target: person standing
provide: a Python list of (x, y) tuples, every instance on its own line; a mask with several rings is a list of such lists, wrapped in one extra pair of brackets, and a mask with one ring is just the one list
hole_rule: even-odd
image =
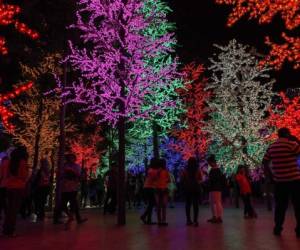
[(297, 157), (300, 153), (300, 145), (295, 141), (290, 140), (291, 134), (289, 128), (280, 128), (278, 131), (278, 139), (274, 143), (270, 145), (263, 159), (263, 163), (266, 175), (271, 177), (275, 184), (274, 194), (275, 200), (275, 214), (274, 218), (275, 222), (275, 226), (273, 230), (273, 235), (280, 236), (282, 231), (285, 218), (285, 214), (288, 207), (288, 204), (290, 197), (294, 208), (296, 220), (296, 229), (295, 227), (296, 236), (300, 239), (300, 169), (297, 163)]
[(113, 214), (116, 212), (117, 204), (117, 167), (118, 167), (116, 163), (113, 163), (110, 170), (107, 172), (106, 177), (106, 195), (104, 203), (103, 212), (105, 215), (108, 211), (108, 213)]
[(168, 200), (168, 186), (170, 182), (170, 176), (169, 172), (167, 168), (165, 159), (159, 159), (158, 164), (158, 176), (156, 186), (156, 197), (157, 211), (157, 215), (158, 225), (161, 226), (166, 226), (168, 225), (167, 220), (166, 211)]
[(28, 155), (25, 147), (19, 147), (15, 149), (11, 152), (10, 160), (8, 166), (7, 176), (5, 177), (6, 199), (6, 208), (7, 206), (3, 227), (3, 234), (7, 236), (13, 237), (15, 234), (16, 222), (17, 214), (20, 208), (22, 200), (24, 196), (27, 181), (28, 177), (28, 163), (27, 165)]
[[(191, 225), (198, 226), (199, 203), (199, 201), (201, 193), (201, 186), (200, 186), (203, 177), (198, 165), (197, 162), (196, 158), (192, 157), (193, 158), (189, 158), (187, 166), (185, 170), (183, 170), (181, 178), (185, 194), (186, 202), (185, 206), (186, 214), (186, 223), (189, 227)], [(191, 208), (193, 205), (193, 222), (191, 219)]]
[(153, 209), (156, 203), (155, 197), (155, 193), (158, 176), (158, 164), (159, 164), (157, 159), (151, 159), (150, 165), (148, 169), (146, 174), (146, 178), (144, 184), (144, 190), (145, 198), (147, 206), (143, 214), (140, 218), (143, 222), (144, 224), (151, 225), (153, 224), (152, 219), (152, 215)]
[(213, 217), (212, 218), (208, 220), (208, 222), (213, 223), (222, 223), (223, 221), (222, 219), (223, 215), (222, 194), (225, 184), (225, 177), (216, 162), (215, 155), (210, 155), (207, 160), (208, 163), (211, 168), (208, 179), (210, 203)]
[(84, 167), (82, 167), (81, 171), (80, 188), (80, 203), (82, 208), (85, 208), (87, 204), (88, 192), (88, 178), (87, 169)]
[(2, 158), (0, 168), (0, 221), (2, 217), (2, 213), (5, 213), (6, 205), (6, 195), (5, 180), (7, 175), (9, 163), (9, 158), (6, 156)]
[(248, 178), (246, 174), (246, 171), (245, 166), (241, 165), (238, 168), (238, 170), (236, 176), (236, 180), (239, 186), (240, 192), (240, 194), (244, 203), (244, 218), (255, 218), (258, 216), (257, 215), (252, 205), (251, 200), (251, 195), (252, 191), (250, 183)]
[[(74, 220), (73, 215), (74, 213), (78, 224), (84, 223), (88, 219), (82, 219), (79, 210), (79, 206), (77, 198), (77, 194), (80, 186), (81, 170), (80, 166), (76, 163), (76, 156), (73, 154), (69, 154), (64, 158), (66, 158), (66, 162), (63, 169), (62, 190), (62, 211), (66, 212), (68, 216), (68, 220), (66, 226), (69, 226), (72, 221)], [(70, 211), (68, 208), (68, 203), (70, 203)]]
[(48, 162), (47, 159), (43, 158), (40, 162), (40, 168), (37, 173), (36, 178), (36, 187), (34, 196), (35, 200), (35, 208), (38, 221), (39, 220), (43, 221), (45, 217), (45, 206), (47, 202), (47, 198), (49, 194), (50, 190), (50, 175), (51, 175)]

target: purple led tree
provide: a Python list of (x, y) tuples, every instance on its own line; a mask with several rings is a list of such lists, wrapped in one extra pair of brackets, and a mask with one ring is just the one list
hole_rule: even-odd
[(106, 122), (118, 128), (119, 137), (118, 172), (118, 224), (126, 224), (125, 211), (125, 130), (127, 121), (133, 121), (137, 118), (147, 118), (150, 112), (157, 112), (165, 105), (176, 105), (168, 100), (158, 106), (144, 107), (145, 97), (152, 94), (152, 90), (159, 85), (166, 85), (169, 80), (170, 73), (176, 70), (177, 65), (172, 63), (160, 68), (149, 67), (146, 62), (160, 54), (168, 54), (173, 51), (166, 45), (173, 40), (172, 34), (167, 34), (154, 39), (143, 32), (152, 24), (152, 18), (158, 18), (154, 13), (143, 14), (144, 0), (78, 0), (77, 23), (71, 26), (81, 31), (82, 46), (78, 47), (70, 42), (71, 53), (67, 59), (73, 68), (81, 74), (82, 78), (65, 89), (63, 96), (67, 97), (67, 102), (75, 102), (83, 105), (83, 110), (98, 116), (98, 122)]

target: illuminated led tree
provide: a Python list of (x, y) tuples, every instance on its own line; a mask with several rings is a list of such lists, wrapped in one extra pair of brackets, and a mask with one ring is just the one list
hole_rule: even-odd
[(267, 146), (261, 132), (268, 126), (265, 116), (271, 101), (273, 94), (271, 90), (273, 82), (269, 80), (268, 69), (259, 67), (256, 58), (248, 52), (249, 48), (240, 44), (233, 40), (226, 46), (216, 46), (220, 51), (218, 55), (211, 59), (211, 65), (209, 69), (212, 71), (212, 82), (208, 85), (208, 89), (212, 91), (212, 97), (208, 102), (211, 112), (210, 119), (206, 128), (212, 137), (212, 144), (209, 149), (211, 153), (215, 154), (218, 161), (229, 172), (233, 170), (238, 164), (246, 164), (252, 169), (258, 167), (261, 161)]
[[(266, 44), (271, 47), (271, 52), (262, 63), (266, 63), (278, 69), (282, 67), (283, 63), (287, 60), (294, 64), (294, 68), (296, 69), (300, 67), (300, 37), (291, 34), (299, 28), (300, 22), (300, 4), (298, 0), (277, 0), (273, 1), (267, 0), (214, 0), (219, 4), (225, 4), (233, 6), (233, 10), (228, 19), (228, 25), (231, 26), (235, 24), (238, 20), (247, 15), (249, 16), (249, 19), (257, 19), (260, 24), (266, 24), (271, 23), (275, 16), (280, 16), (284, 22), (287, 31), (282, 32), (283, 43), (279, 44), (273, 43), (269, 37), (266, 37)], [(286, 34), (290, 31), (291, 35)]]
[(183, 122), (184, 124), (182, 128), (176, 129), (172, 133), (181, 143), (176, 142), (173, 146), (175, 150), (181, 152), (183, 156), (186, 160), (191, 157), (200, 157), (200, 155), (206, 152), (208, 144), (208, 139), (209, 135), (206, 131), (202, 130), (205, 125), (208, 114), (208, 108), (206, 103), (210, 96), (210, 92), (205, 89), (207, 82), (203, 75), (205, 69), (204, 69), (203, 65), (197, 65), (193, 63), (186, 66), (183, 69), (185, 77), (185, 81), (188, 82), (184, 88), (180, 90), (180, 94), (183, 100), (183, 103), (186, 108), (186, 112), (183, 118)]
[(71, 141), (71, 150), (76, 156), (78, 164), (82, 166), (81, 167), (85, 168), (90, 172), (91, 172), (95, 173), (100, 163), (101, 159), (101, 154), (102, 152), (98, 150), (97, 145), (103, 141), (103, 138), (96, 134), (89, 135), (83, 134), (85, 135), (82, 134), (75, 139)]
[[(58, 113), (61, 101), (59, 99), (51, 97), (46, 97), (36, 84), (29, 92), (26, 99), (21, 99), (12, 105), (12, 109), (17, 115), (18, 120), (22, 125), (12, 133), (15, 141), (27, 147), (33, 168), (36, 168), (40, 158), (43, 157), (53, 158), (58, 144), (57, 138), (59, 134)], [(25, 78), (32, 80), (41, 84), (46, 84), (44, 76), (55, 74), (59, 75), (62, 74), (62, 70), (58, 63), (61, 58), (60, 54), (50, 54), (45, 56), (41, 62), (35, 67), (31, 67), (27, 65), (21, 64), (22, 73)], [(69, 129), (72, 126), (68, 125)]]
[[(269, 121), (270, 125), (276, 128), (277, 129), (284, 127), (286, 127), (290, 129), (293, 135), (300, 139), (300, 96), (297, 96), (291, 99), (287, 97), (284, 93), (280, 93), (281, 99), (281, 103), (277, 104), (275, 107), (270, 110)], [(276, 138), (276, 134), (272, 134), (272, 138)]]
[[(32, 39), (36, 39), (39, 37), (38, 33), (31, 29), (25, 24), (24, 23), (19, 21), (16, 17), (21, 11), (20, 7), (16, 5), (5, 4), (4, 5), (3, 0), (0, 0), (0, 25), (3, 26), (7, 26), (12, 25), (18, 32), (23, 34), (27, 36)], [(3, 56), (4, 55), (8, 53), (8, 50), (6, 44), (6, 39), (2, 36), (0, 36), (0, 52)]]
[(81, 31), (81, 39), (85, 48), (77, 47), (71, 43), (70, 47), (71, 53), (67, 58), (73, 68), (81, 73), (82, 79), (65, 88), (63, 95), (67, 97), (68, 101), (83, 104), (84, 110), (95, 115), (98, 122), (107, 122), (114, 126), (118, 125), (119, 137), (119, 152), (118, 191), (118, 224), (125, 224), (125, 127), (126, 121), (132, 121), (138, 118), (147, 117), (152, 112), (163, 113), (162, 106), (169, 106), (176, 105), (176, 102), (167, 100), (158, 106), (143, 106), (147, 95), (155, 94), (152, 89), (168, 85), (173, 75), (177, 76), (176, 63), (170, 63), (161, 68), (155, 70), (147, 65), (146, 61), (152, 61), (159, 54), (168, 54), (174, 51), (165, 44), (173, 42), (172, 34), (167, 34), (155, 39), (143, 33), (152, 23), (152, 18), (157, 18), (154, 11), (146, 17), (143, 11), (144, 1), (138, 0), (79, 0), (79, 9), (76, 14), (77, 22), (72, 27)]
[(5, 94), (0, 94), (0, 116), (2, 120), (2, 123), (4, 127), (7, 131), (11, 132), (14, 130), (14, 126), (11, 124), (9, 120), (13, 117), (13, 112), (9, 110), (8, 106), (7, 108), (7, 103), (12, 99), (31, 88), (33, 86), (33, 82), (29, 82), (27, 83), (15, 88), (14, 90)]
[[(51, 98), (45, 98), (43, 101), (42, 110), (41, 111), (40, 98), (40, 92), (34, 87), (27, 93), (28, 99), (13, 104), (12, 109), (15, 114), (20, 124), (20, 126), (12, 132), (13, 138), (16, 143), (23, 145), (28, 149), (30, 164), (34, 165), (35, 158), (37, 164), (40, 158), (45, 157), (51, 159), (56, 152), (55, 150), (58, 145), (58, 138), (59, 132), (58, 125), (58, 113), (60, 102), (59, 100)], [(36, 145), (38, 148), (38, 155), (36, 155), (35, 149)]]
[[(174, 70), (164, 75), (158, 80), (164, 83), (162, 85), (159, 81), (157, 84), (152, 85), (150, 94), (146, 95), (143, 104), (143, 109), (154, 109), (154, 111), (149, 114), (149, 119), (139, 119), (133, 123), (133, 127), (128, 130), (129, 138), (137, 138), (139, 145), (143, 140), (145, 147), (149, 143), (148, 138), (153, 137), (153, 155), (158, 158), (159, 154), (159, 137), (165, 136), (170, 130), (175, 123), (179, 121), (179, 117), (184, 111), (181, 104), (181, 100), (177, 90), (178, 89), (183, 87), (182, 76)], [(167, 20), (167, 16), (171, 11), (168, 5), (162, 0), (145, 0), (145, 1), (142, 11), (147, 18), (151, 18), (150, 24), (145, 28), (143, 32), (145, 36), (150, 37), (155, 40), (160, 39), (165, 36), (174, 36), (175, 25)], [(152, 71), (157, 72), (163, 69), (177, 64), (177, 59), (168, 53), (164, 53), (163, 51), (158, 51), (154, 57), (146, 57), (145, 60), (147, 65)], [(174, 38), (171, 40), (166, 40), (163, 45), (174, 52), (177, 42)], [(157, 111), (155, 111), (155, 107), (160, 107)], [(170, 103), (170, 105), (166, 105), (166, 103)]]

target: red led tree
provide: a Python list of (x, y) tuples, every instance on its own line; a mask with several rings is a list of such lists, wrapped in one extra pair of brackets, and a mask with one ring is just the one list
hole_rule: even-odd
[[(280, 104), (276, 105), (275, 109), (270, 110), (269, 123), (272, 126), (278, 129), (284, 127), (286, 127), (290, 129), (292, 134), (293, 135), (300, 139), (300, 96), (295, 97), (291, 99), (287, 97), (284, 93), (280, 94), (282, 100)], [(271, 138), (276, 138), (276, 134), (273, 134)]]
[(184, 105), (187, 111), (184, 118), (184, 128), (173, 131), (173, 135), (181, 142), (172, 145), (175, 150), (181, 152), (185, 160), (193, 156), (200, 156), (201, 153), (206, 152), (208, 144), (208, 133), (205, 131), (203, 129), (208, 110), (206, 103), (211, 93), (205, 90), (207, 81), (203, 74), (205, 69), (204, 69), (203, 65), (196, 65), (195, 63), (191, 63), (184, 67), (183, 71), (185, 76), (185, 81), (189, 83), (184, 88), (179, 90), (180, 94), (182, 97)]
[[(24, 34), (32, 39), (38, 39), (38, 33), (31, 29), (25, 24), (19, 21), (16, 17), (21, 11), (20, 7), (16, 5), (4, 4), (2, 0), (0, 0), (0, 26), (4, 26), (13, 25), (16, 30), (20, 33)], [(12, 91), (5, 94), (0, 94), (0, 116), (2, 119), (3, 126), (10, 132), (14, 127), (9, 123), (9, 119), (13, 116), (13, 113), (5, 106), (5, 102), (13, 98), (14, 98), (22, 92), (26, 91), (28, 89), (32, 86), (32, 82), (28, 82)], [(6, 45), (6, 39), (2, 36), (0, 36), (0, 54), (5, 55), (9, 52)]]
[(233, 10), (228, 19), (228, 25), (231, 26), (244, 16), (248, 15), (250, 19), (256, 19), (261, 24), (270, 24), (275, 16), (280, 16), (284, 23), (286, 30), (282, 32), (283, 43), (279, 44), (273, 43), (269, 37), (266, 37), (266, 43), (271, 49), (269, 54), (262, 63), (267, 63), (277, 69), (280, 69), (285, 61), (293, 63), (295, 69), (300, 69), (300, 40), (299, 36), (288, 35), (285, 33), (295, 31), (299, 28), (300, 22), (300, 4), (299, 0), (276, 0), (272, 1), (268, 0), (214, 0), (219, 4), (225, 4), (233, 6)]
[[(18, 32), (23, 34), (31, 38), (32, 39), (37, 39), (39, 35), (38, 34), (38, 33), (31, 29), (25, 24), (24, 23), (19, 21), (16, 17), (21, 11), (20, 7), (16, 5), (5, 4), (4, 5), (3, 0), (0, 0), (0, 25), (4, 26), (13, 25)], [(6, 44), (6, 39), (2, 36), (0, 36), (0, 53), (3, 55), (7, 54), (8, 50)]]
[(10, 111), (8, 109), (5, 105), (5, 102), (9, 101), (9, 100), (14, 98), (19, 95), (23, 92), (27, 91), (28, 89), (32, 87), (33, 83), (31, 82), (29, 82), (16, 88), (12, 91), (5, 94), (1, 94), (0, 92), (0, 118), (1, 116), (3, 126), (9, 131), (13, 130), (14, 128), (14, 127), (9, 121), (9, 120), (13, 115), (14, 114)]

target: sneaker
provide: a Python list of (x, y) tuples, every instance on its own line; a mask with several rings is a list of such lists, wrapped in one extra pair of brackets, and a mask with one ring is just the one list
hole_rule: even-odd
[(82, 224), (88, 221), (88, 219), (86, 218), (84, 218), (79, 220), (78, 219), (77, 224)]
[(216, 219), (217, 221), (216, 217), (212, 217), (212, 218), (207, 220), (207, 222), (212, 223), (216, 223)]

